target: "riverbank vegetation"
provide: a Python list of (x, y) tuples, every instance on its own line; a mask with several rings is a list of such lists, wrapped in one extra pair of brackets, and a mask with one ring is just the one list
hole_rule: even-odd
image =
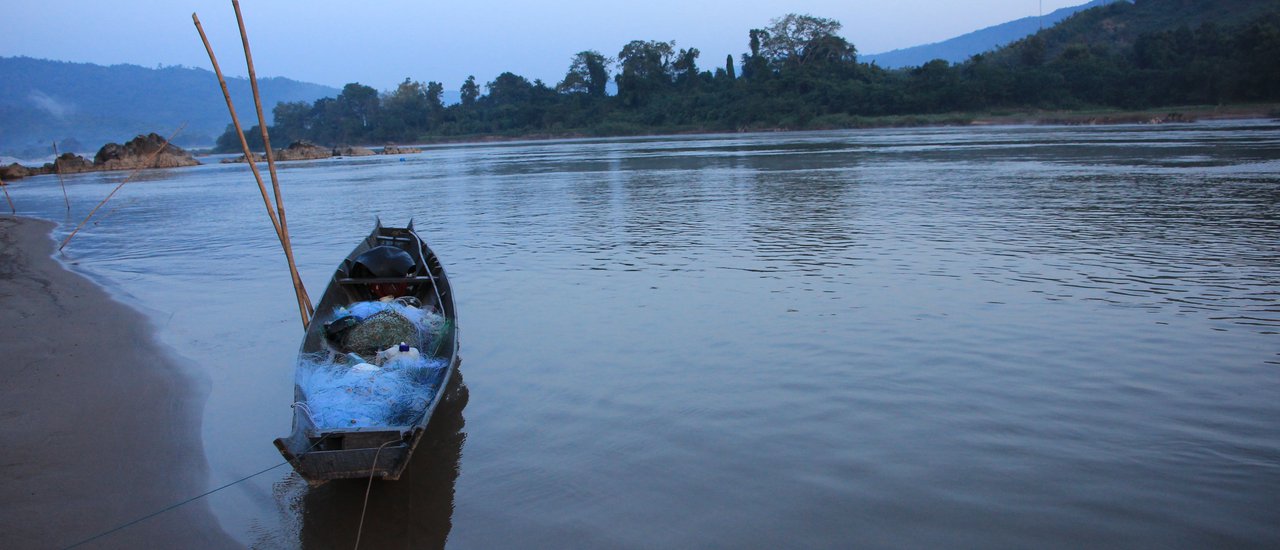
[[(954, 65), (938, 59), (918, 67), (890, 70), (858, 61), (855, 45), (840, 35), (839, 21), (791, 13), (747, 34), (748, 52), (702, 67), (698, 48), (678, 48), (674, 41), (634, 40), (611, 57), (594, 50), (575, 54), (563, 79), (554, 85), (505, 72), (482, 86), (472, 76), (461, 87), (461, 103), (444, 105), (442, 83), (407, 80), (387, 93), (356, 83), (349, 84), (334, 98), (278, 104), (274, 110), (273, 142), (305, 140), (328, 145), (422, 142), (490, 137), (545, 136), (586, 136), (963, 123), (989, 119), (988, 113), (1075, 112), (1094, 110), (1156, 111), (1173, 106), (1280, 102), (1280, 11), (1274, 2), (1253, 0), (1138, 0), (1084, 10), (1056, 26), (999, 49)], [(230, 131), (218, 139), (218, 151), (239, 150), (239, 141)]]

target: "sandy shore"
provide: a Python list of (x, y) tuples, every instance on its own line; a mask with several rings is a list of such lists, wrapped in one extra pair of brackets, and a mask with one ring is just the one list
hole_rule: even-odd
[[(53, 223), (0, 215), (0, 431), (6, 449), (0, 454), (0, 548), (64, 548), (207, 491), (209, 482), (200, 437), (201, 414), (207, 391), (205, 384), (157, 346), (144, 316), (109, 298), (104, 291), (80, 275), (66, 271), (51, 256), (57, 244), (49, 236)], [(204, 500), (198, 500), (86, 544), (84, 548), (237, 548), (237, 544), (221, 530)]]

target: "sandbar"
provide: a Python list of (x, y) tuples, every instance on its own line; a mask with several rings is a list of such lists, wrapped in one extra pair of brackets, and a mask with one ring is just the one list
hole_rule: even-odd
[[(51, 237), (53, 222), (0, 215), (0, 374), (0, 477), (0, 548), (66, 548), (210, 490), (201, 437), (201, 421), (209, 383), (156, 342), (152, 325), (144, 315), (111, 298), (106, 291), (82, 275), (67, 270), (53, 256), (57, 245)], [(82, 548), (240, 548), (221, 528), (202, 498), (87, 543)]]

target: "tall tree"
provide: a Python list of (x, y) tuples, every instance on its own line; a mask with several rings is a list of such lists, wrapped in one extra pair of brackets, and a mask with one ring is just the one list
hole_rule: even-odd
[(593, 97), (605, 97), (607, 85), (610, 76), (607, 66), (613, 61), (594, 50), (587, 50), (575, 54), (564, 80), (556, 86), (557, 91), (564, 93), (584, 93)]
[(743, 77), (747, 79), (757, 79), (766, 76), (767, 72), (767, 60), (762, 53), (762, 43), (768, 39), (769, 35), (768, 31), (761, 29), (751, 29), (749, 32), (749, 53), (743, 54), (742, 65), (743, 63)]
[(425, 95), (429, 111), (434, 115), (438, 115), (444, 110), (443, 97), (444, 87), (442, 83), (434, 81), (428, 82)]
[[(280, 102), (273, 109), (273, 124), (271, 128), (271, 134), (282, 144), (287, 144), (306, 137), (313, 123), (313, 109), (311, 105), (303, 101), (295, 102)], [(234, 143), (235, 147), (239, 147), (239, 143)]]
[(623, 97), (623, 102), (630, 105), (638, 104), (656, 91), (669, 87), (672, 81), (671, 63), (674, 52), (675, 41), (667, 42), (634, 40), (625, 45), (618, 55), (617, 62), (622, 70), (617, 78), (619, 96)]
[(394, 91), (387, 94), (382, 98), (382, 120), (379, 134), (382, 138), (396, 140), (411, 138), (430, 129), (429, 114), (429, 106), (424, 85), (406, 78)]
[(488, 92), (485, 98), (487, 102), (496, 105), (512, 105), (526, 103), (532, 98), (532, 91), (535, 86), (525, 78), (509, 72), (504, 72), (493, 81), (486, 84)]
[(336, 98), (332, 114), (336, 116), (338, 132), (335, 138), (336, 144), (345, 144), (356, 143), (365, 139), (371, 129), (374, 119), (378, 116), (380, 108), (380, 101), (378, 92), (374, 88), (356, 83), (350, 83), (344, 86), (343, 90)]
[(831, 60), (851, 61), (855, 52), (852, 45), (836, 34), (843, 27), (837, 20), (806, 15), (788, 14), (782, 17), (771, 20), (771, 24), (760, 38), (760, 53), (777, 68), (802, 66), (818, 59)]
[(698, 71), (696, 63), (696, 59), (700, 55), (700, 51), (696, 48), (690, 48), (688, 49), (681, 49), (675, 57), (672, 67), (675, 73), (675, 78), (676, 82), (684, 86), (691, 86), (696, 84), (698, 80)]
[(460, 92), (461, 100), (461, 104), (466, 107), (474, 105), (480, 94), (479, 86), (476, 83), (474, 75), (468, 77), (462, 86)]

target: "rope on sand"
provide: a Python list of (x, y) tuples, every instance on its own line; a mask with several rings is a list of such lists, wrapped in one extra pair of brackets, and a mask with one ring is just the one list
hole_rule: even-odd
[[(65, 547), (64, 550), (75, 548), (122, 530), (172, 510), (243, 482), (263, 474), (289, 463), (284, 461), (247, 476), (213, 489), (201, 494), (171, 505), (149, 514), (97, 534)], [(328, 436), (326, 435), (311, 446), (308, 451), (323, 442)]]
[(65, 547), (65, 549), (75, 548), (129, 527), (151, 518), (182, 506), (189, 503), (230, 487), (277, 468), (288, 463), (287, 461), (275, 465), (240, 479), (177, 503), (171, 505), (159, 510), (88, 538), (71, 545)]

